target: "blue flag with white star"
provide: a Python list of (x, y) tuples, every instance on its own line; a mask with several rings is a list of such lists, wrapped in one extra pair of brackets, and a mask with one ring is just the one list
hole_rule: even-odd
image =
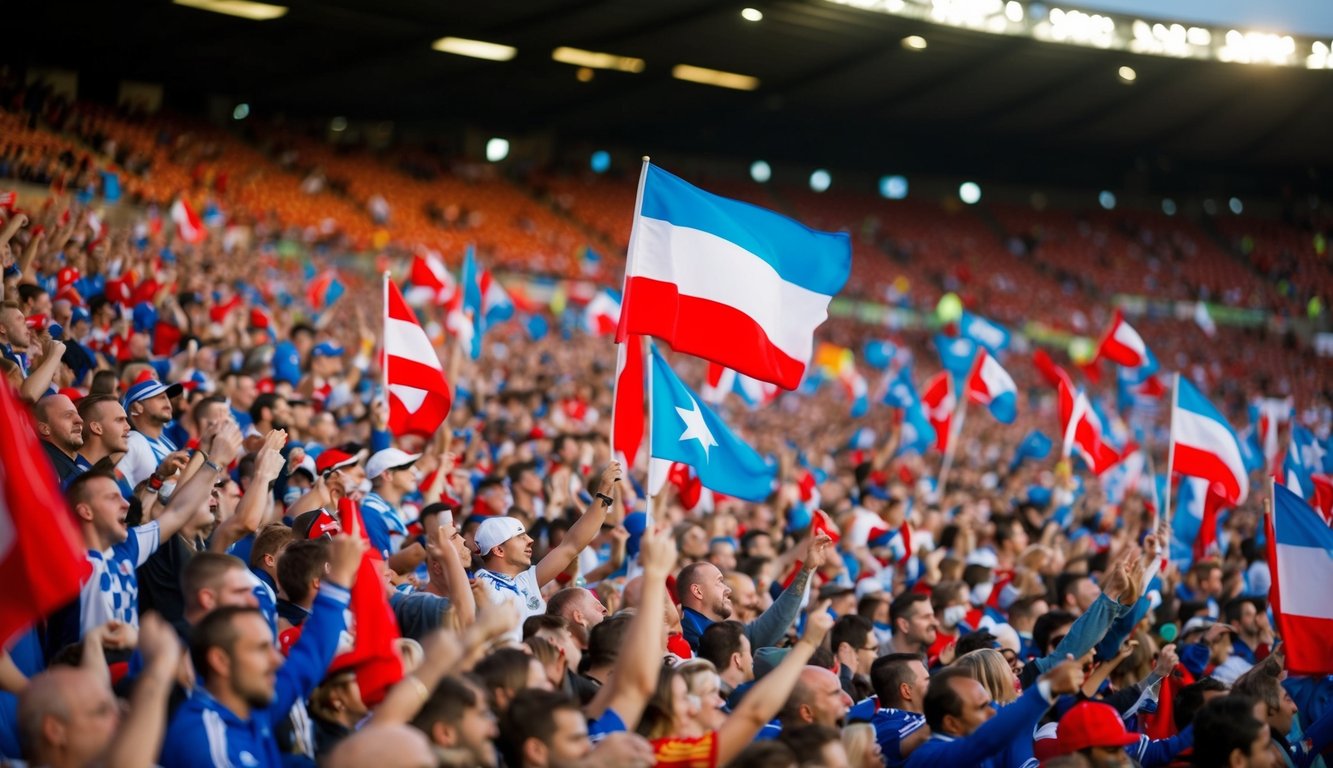
[(655, 458), (686, 464), (694, 468), (703, 486), (716, 492), (750, 501), (764, 501), (772, 492), (775, 470), (758, 452), (734, 435), (724, 422), (692, 391), (680, 381), (654, 346), (651, 358), (651, 419), (651, 455)]

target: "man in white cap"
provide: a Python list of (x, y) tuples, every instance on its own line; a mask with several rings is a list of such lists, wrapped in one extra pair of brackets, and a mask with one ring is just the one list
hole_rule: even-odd
[(496, 604), (513, 603), (519, 611), (520, 620), (508, 637), (516, 642), (521, 640), (521, 625), (528, 616), (545, 613), (546, 605), (540, 588), (565, 570), (598, 533), (614, 500), (611, 495), (615, 492), (621, 476), (621, 464), (612, 461), (589, 490), (593, 492), (593, 502), (568, 531), (559, 546), (554, 548), (537, 564), (532, 564), (533, 540), (516, 518), (498, 516), (485, 519), (475, 532), (475, 541), (485, 567), (477, 572), (476, 579), (487, 599)]
[(371, 545), (379, 551), (387, 564), (397, 573), (410, 573), (423, 561), (426, 553), (422, 546), (416, 545), (398, 552), (407, 534), (407, 527), (398, 509), (404, 496), (416, 488), (418, 483), (413, 466), (422, 456), (391, 447), (378, 451), (370, 456), (366, 464), (366, 476), (373, 488), (361, 502), (362, 516)]
[[(165, 427), (174, 419), (171, 399), (181, 394), (182, 388), (179, 384), (167, 385), (155, 379), (148, 378), (131, 386), (124, 396), (122, 403), (133, 430), (128, 440), (128, 450), (116, 465), (116, 472), (124, 497), (129, 498), (141, 482), (148, 481), (154, 494), (162, 489), (164, 484), (185, 462), (186, 457), (165, 433)], [(165, 463), (170, 456), (174, 462)]]

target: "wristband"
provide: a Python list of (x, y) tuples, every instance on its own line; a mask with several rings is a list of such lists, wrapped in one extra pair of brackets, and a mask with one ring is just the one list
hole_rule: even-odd
[(165, 480), (155, 473), (152, 473), (148, 481), (148, 489), (156, 494), (164, 485)]
[(214, 462), (210, 458), (205, 458), (203, 465), (211, 469), (216, 473), (221, 474), (225, 471), (222, 466)]
[(602, 501), (604, 507), (610, 508), (614, 503), (614, 499), (610, 496), (604, 493), (599, 492), (594, 495)]

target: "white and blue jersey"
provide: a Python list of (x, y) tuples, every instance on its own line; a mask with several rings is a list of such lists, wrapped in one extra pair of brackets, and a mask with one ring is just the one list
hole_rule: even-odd
[(380, 552), (382, 557), (386, 559), (400, 546), (402, 541), (407, 535), (407, 530), (397, 510), (378, 494), (371, 491), (361, 502), (362, 517), (371, 545)]
[(80, 592), (79, 641), (91, 629), (112, 620), (120, 621), (138, 627), (138, 582), (136, 572), (161, 545), (159, 522), (154, 521), (147, 524), (129, 529), (129, 534), (126, 540), (104, 551), (88, 550), (86, 556), (92, 568), (92, 575), (83, 585)]
[(123, 495), (127, 498), (133, 495), (133, 490), (153, 473), (167, 455), (178, 450), (176, 444), (164, 435), (158, 438), (152, 438), (136, 430), (130, 433), (127, 452), (116, 465), (116, 476)]

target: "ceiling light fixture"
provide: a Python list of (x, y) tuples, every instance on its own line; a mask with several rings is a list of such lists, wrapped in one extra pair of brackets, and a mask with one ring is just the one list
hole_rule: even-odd
[(562, 46), (556, 48), (552, 53), (552, 59), (558, 62), (595, 69), (606, 69), (632, 73), (641, 73), (646, 65), (643, 59), (606, 53), (590, 51), (570, 47)]
[(673, 67), (672, 74), (674, 78), (681, 80), (730, 89), (750, 91), (756, 90), (759, 86), (759, 79), (748, 75), (733, 73), (685, 64), (680, 64)]
[(201, 10), (258, 21), (270, 20), (280, 18), (288, 12), (289, 8), (281, 6), (247, 0), (173, 0), (174, 4)]
[(517, 49), (511, 46), (483, 41), (454, 37), (444, 37), (435, 41), (432, 45), (433, 50), (458, 55), (494, 61), (508, 61), (513, 59), (517, 53)]

